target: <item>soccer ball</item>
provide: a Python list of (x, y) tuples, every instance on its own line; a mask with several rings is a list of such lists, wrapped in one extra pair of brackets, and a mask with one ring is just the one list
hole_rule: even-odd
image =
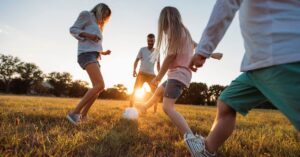
[(123, 114), (123, 118), (131, 120), (136, 120), (138, 117), (138, 112), (136, 108), (130, 107), (131, 108), (126, 108)]

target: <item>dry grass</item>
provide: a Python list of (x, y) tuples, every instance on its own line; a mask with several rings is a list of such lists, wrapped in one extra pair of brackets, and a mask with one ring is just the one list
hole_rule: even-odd
[[(114, 156), (130, 157), (165, 156), (190, 156), (182, 140), (182, 137), (167, 117), (162, 111), (160, 106), (159, 113), (155, 115), (150, 112), (145, 116), (140, 117), (138, 121), (129, 121), (121, 118), (124, 109), (128, 103), (123, 101), (114, 101), (98, 100), (94, 105), (89, 115), (89, 119), (77, 127), (70, 124), (65, 118), (66, 113), (80, 100), (78, 99), (35, 97), (18, 96), (0, 96), (0, 156), (101, 156), (105, 157)], [(260, 110), (255, 110), (246, 117), (238, 116), (236, 131), (219, 151), (219, 156), (255, 156), (300, 157), (300, 135), (293, 127), (286, 118), (276, 111)], [(177, 105), (177, 109), (185, 116), (193, 131), (206, 135), (208, 134), (216, 112), (216, 108)]]

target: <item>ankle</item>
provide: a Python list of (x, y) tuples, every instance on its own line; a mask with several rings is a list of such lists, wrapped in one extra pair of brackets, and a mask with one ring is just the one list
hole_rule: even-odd
[(149, 106), (148, 104), (143, 104), (142, 107), (143, 105), (143, 110), (146, 110), (144, 111), (148, 110)]
[(73, 115), (77, 114), (73, 111), (75, 110), (71, 110), (71, 112), (70, 110), (68, 114)]
[(212, 149), (211, 148), (208, 143), (207, 139), (205, 139), (205, 149), (208, 153), (213, 154), (217, 153), (216, 152), (216, 150)]

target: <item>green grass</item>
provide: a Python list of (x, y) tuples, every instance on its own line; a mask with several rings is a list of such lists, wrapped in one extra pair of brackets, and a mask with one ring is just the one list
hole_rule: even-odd
[[(90, 112), (89, 116), (89, 120), (76, 127), (70, 124), (65, 118), (66, 113), (75, 106), (79, 99), (58, 98), (15, 96), (0, 96), (0, 156), (101, 156), (105, 157), (112, 156), (132, 157), (173, 156), (190, 156), (180, 134), (165, 114), (164, 114), (160, 106), (158, 115), (152, 114), (152, 108), (145, 116), (139, 117), (138, 121), (130, 121), (122, 119), (122, 113), (128, 102), (122, 101), (117, 101), (97, 100)], [(246, 117), (238, 116), (236, 130), (226, 143), (222, 146), (218, 152), (218, 156), (257, 156), (300, 157), (300, 135), (283, 115), (276, 111), (264, 110), (254, 110)], [(200, 133), (206, 136), (209, 132), (211, 126), (216, 112), (216, 108), (189, 106), (184, 106), (178, 105), (177, 109), (187, 120), (193, 131)]]

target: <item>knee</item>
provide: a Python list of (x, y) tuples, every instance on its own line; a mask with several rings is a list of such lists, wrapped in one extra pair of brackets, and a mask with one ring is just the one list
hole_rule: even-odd
[(172, 107), (165, 105), (163, 105), (163, 110), (167, 115), (173, 108)]
[(93, 86), (93, 90), (94, 89), (96, 93), (99, 93), (103, 91), (105, 87), (105, 84), (101, 82), (98, 83)]
[(236, 116), (236, 111), (233, 109), (228, 105), (222, 101), (220, 100), (219, 99), (217, 103), (218, 113), (218, 117), (230, 117), (235, 118)]

